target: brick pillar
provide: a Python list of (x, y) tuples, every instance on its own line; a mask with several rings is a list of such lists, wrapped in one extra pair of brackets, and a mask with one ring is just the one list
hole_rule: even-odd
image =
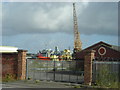
[(20, 80), (24, 80), (26, 77), (26, 54), (27, 50), (18, 50), (18, 73), (17, 78)]
[(87, 85), (91, 85), (92, 79), (92, 60), (94, 59), (94, 55), (95, 51), (93, 50), (89, 51), (85, 51), (86, 54), (84, 58), (85, 59), (84, 62), (84, 83)]

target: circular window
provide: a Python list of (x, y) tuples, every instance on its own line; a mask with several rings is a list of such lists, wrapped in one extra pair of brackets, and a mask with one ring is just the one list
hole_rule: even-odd
[(101, 47), (98, 49), (98, 53), (101, 55), (105, 55), (106, 53), (106, 49), (103, 47)]

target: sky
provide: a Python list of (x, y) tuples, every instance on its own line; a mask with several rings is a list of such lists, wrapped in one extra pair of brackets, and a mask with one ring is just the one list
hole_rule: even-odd
[[(0, 19), (2, 19), (2, 44), (4, 46), (14, 46), (20, 48), (18, 49), (23, 49), (27, 50), (32, 53), (36, 53), (40, 50), (45, 49), (53, 49), (54, 51), (54, 47), (57, 46), (61, 50), (71, 48), (72, 51), (73, 49), (74, 44), (73, 25), (73, 10), (72, 3), (68, 2), (53, 2), (3, 2), (2, 5), (2, 18), (1, 17)], [(83, 49), (100, 41), (103, 41), (110, 44), (114, 45), (118, 45), (118, 3), (116, 2), (77, 2), (76, 5), (76, 10), (78, 21), (78, 26), (80, 34), (80, 38), (82, 42), (82, 47)]]

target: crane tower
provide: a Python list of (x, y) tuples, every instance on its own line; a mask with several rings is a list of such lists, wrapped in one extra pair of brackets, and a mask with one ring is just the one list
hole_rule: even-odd
[(78, 52), (82, 50), (82, 43), (80, 39), (80, 35), (78, 31), (78, 25), (76, 12), (75, 5), (75, 3), (73, 3), (73, 14), (74, 28), (74, 52), (73, 50), (74, 53)]

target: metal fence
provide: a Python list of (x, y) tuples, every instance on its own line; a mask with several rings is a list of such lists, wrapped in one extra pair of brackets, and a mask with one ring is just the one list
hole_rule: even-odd
[(51, 61), (37, 60), (27, 59), (27, 78), (32, 78), (34, 80), (43, 80), (58, 81), (68, 82), (83, 83), (84, 81), (84, 75), (83, 66), (84, 68), (83, 60), (81, 61), (72, 61), (74, 60), (70, 61)]
[(103, 84), (107, 86), (110, 86), (110, 84), (117, 83), (119, 83), (120, 81), (120, 71), (119, 73), (120, 69), (119, 71), (120, 67), (120, 61), (118, 60), (113, 60), (109, 59), (111, 60), (106, 59), (108, 60), (100, 59), (97, 59), (93, 60), (93, 82), (100, 84)]

